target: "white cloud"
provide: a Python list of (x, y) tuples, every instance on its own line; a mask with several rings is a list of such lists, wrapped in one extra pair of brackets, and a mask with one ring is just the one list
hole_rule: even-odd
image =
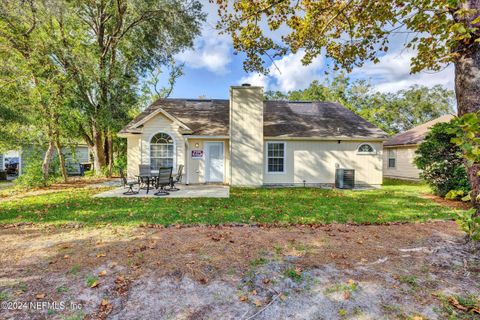
[(258, 73), (254, 73), (247, 76), (242, 77), (239, 81), (239, 84), (242, 84), (247, 83), (252, 85), (253, 86), (263, 86), (265, 90), (268, 90), (269, 84), (269, 79), (266, 75)]
[(320, 57), (315, 58), (309, 65), (304, 66), (301, 61), (304, 54), (303, 49), (295, 54), (291, 53), (275, 61), (275, 64), (272, 63), (268, 70), (268, 75), (256, 74), (251, 74), (240, 79), (239, 83), (249, 83), (253, 85), (261, 85), (265, 87), (265, 89), (269, 88), (273, 90), (278, 90), (284, 92), (306, 88), (313, 80), (317, 80), (322, 76), (321, 71), (323, 67), (323, 59)]
[(196, 69), (204, 68), (216, 74), (225, 74), (229, 72), (228, 66), (231, 62), (232, 58), (232, 47), (231, 38), (227, 36), (221, 36), (215, 31), (208, 27), (204, 29), (201, 37), (196, 40), (193, 48), (181, 53), (176, 56), (177, 60), (185, 63), (188, 67)]
[(286, 92), (287, 91), (306, 88), (312, 81), (319, 78), (321, 69), (323, 66), (323, 59), (320, 57), (315, 58), (309, 65), (304, 66), (301, 61), (305, 51), (301, 50), (294, 54), (291, 53), (275, 61), (275, 65), (272, 65), (269, 69), (271, 77), (273, 77), (275, 81), (275, 85), (273, 87), (278, 90)]
[(357, 78), (370, 79), (376, 90), (383, 92), (395, 92), (399, 90), (405, 89), (413, 85), (423, 85), (431, 87), (435, 85), (442, 85), (452, 90), (454, 86), (454, 80), (453, 65), (449, 66), (441, 71), (437, 72), (429, 71), (423, 71), (416, 74), (410, 74), (410, 62), (415, 53), (411, 52), (396, 51), (379, 58), (380, 62), (376, 64), (372, 62), (367, 63), (364, 67), (355, 69), (352, 74)]

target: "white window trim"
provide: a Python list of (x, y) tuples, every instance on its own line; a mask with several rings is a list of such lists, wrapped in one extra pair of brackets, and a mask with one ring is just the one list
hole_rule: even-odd
[[(148, 140), (147, 142), (148, 146), (147, 151), (148, 159), (148, 163), (147, 163), (150, 167), (151, 163), (151, 141), (154, 136), (158, 134), (163, 133), (168, 135), (172, 138), (173, 142), (173, 168), (172, 173), (175, 173), (177, 170), (177, 165), (176, 167), (177, 161), (177, 152), (175, 136), (171, 132), (167, 131), (159, 131), (150, 135)], [(158, 172), (158, 170), (152, 170), (152, 172)]]
[[(286, 174), (287, 162), (287, 143), (284, 141), (267, 141), (267, 143), (265, 145), (265, 172), (268, 174), (273, 174), (271, 175), (280, 174)], [(283, 144), (284, 148), (284, 162), (283, 171), (279, 172), (281, 171), (270, 172), (268, 169), (268, 145), (271, 144), (279, 144), (279, 143)]]
[[(365, 142), (363, 143), (359, 143), (361, 144), (357, 145), (356, 152), (357, 154), (362, 155), (372, 155), (377, 154), (377, 152), (375, 148), (369, 143), (365, 143)], [(364, 145), (368, 145), (374, 150), (371, 152), (363, 152), (359, 151), (359, 148)]]

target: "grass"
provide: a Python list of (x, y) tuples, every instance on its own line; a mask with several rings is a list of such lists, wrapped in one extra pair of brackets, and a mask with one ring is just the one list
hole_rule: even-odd
[(455, 210), (441, 206), (430, 200), (422, 198), (420, 194), (430, 192), (426, 185), (416, 183), (387, 180), (383, 188), (374, 190), (329, 190), (314, 188), (265, 188), (253, 189), (231, 188), (230, 197), (225, 199), (211, 198), (184, 199), (172, 198), (90, 198), (100, 190), (92, 188), (51, 190), (52, 192), (10, 199), (6, 198), (0, 202), (0, 223), (36, 222), (56, 224), (81, 223), (94, 226), (104, 224), (120, 225), (159, 224), (165, 225), (178, 224), (262, 223), (298, 223), (302, 224), (315, 223), (373, 223), (423, 221), (456, 218)]

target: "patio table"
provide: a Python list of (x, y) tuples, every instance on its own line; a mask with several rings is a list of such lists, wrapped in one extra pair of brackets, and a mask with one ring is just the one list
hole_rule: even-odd
[(145, 174), (137, 175), (136, 177), (138, 178), (140, 185), (140, 189), (145, 189), (145, 185), (146, 187), (146, 193), (148, 194), (150, 187), (151, 184), (154, 183), (158, 175), (156, 174), (151, 173), (149, 174)]

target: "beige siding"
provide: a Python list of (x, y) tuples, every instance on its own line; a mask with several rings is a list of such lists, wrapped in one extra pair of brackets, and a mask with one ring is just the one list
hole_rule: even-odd
[[(419, 179), (420, 170), (417, 168), (413, 162), (415, 157), (416, 146), (410, 146), (406, 147), (396, 147), (392, 148), (386, 147), (384, 149), (384, 176), (394, 178), (415, 179)], [(396, 154), (396, 164), (395, 168), (388, 168), (388, 150), (393, 150)]]
[(231, 161), (231, 184), (235, 186), (261, 186), (263, 182), (263, 87), (232, 87), (230, 93), (231, 97), (230, 102), (230, 139), (231, 143), (230, 147)]
[(128, 139), (128, 147), (127, 168), (128, 176), (131, 178), (138, 174), (138, 164), (150, 164), (150, 140), (156, 133), (163, 132), (169, 134), (173, 138), (175, 146), (174, 171), (175, 172), (180, 164), (185, 164), (185, 141), (179, 130), (179, 126), (171, 121), (171, 120), (160, 114), (158, 114), (143, 125), (143, 130), (142, 134), (129, 136)]
[(127, 141), (127, 176), (131, 179), (135, 177), (138, 173), (138, 166), (140, 163), (140, 150), (139, 143), (140, 139), (139, 135), (130, 135), (132, 136), (128, 136)]
[[(264, 184), (303, 184), (304, 179), (307, 184), (334, 184), (336, 166), (342, 168), (355, 169), (355, 181), (357, 185), (382, 185), (382, 144), (378, 142), (374, 142), (368, 143), (376, 149), (376, 154), (358, 154), (357, 149), (361, 142), (348, 142), (342, 141), (340, 144), (336, 141), (281, 141), (286, 143), (286, 168), (285, 173), (268, 173), (265, 165)], [(265, 153), (266, 155), (266, 142), (265, 144)], [(265, 155), (265, 163), (267, 159)]]
[[(212, 139), (204, 140), (206, 139), (188, 139), (188, 148), (186, 154), (187, 158), (186, 173), (185, 182), (192, 184), (205, 183), (205, 156), (201, 159), (192, 159), (191, 154), (191, 150), (203, 150), (205, 155), (205, 142), (224, 142), (224, 171), (224, 183), (227, 184), (230, 182), (230, 164), (229, 143), (228, 139), (220, 139), (216, 140)], [(198, 147), (194, 146), (198, 143)]]

